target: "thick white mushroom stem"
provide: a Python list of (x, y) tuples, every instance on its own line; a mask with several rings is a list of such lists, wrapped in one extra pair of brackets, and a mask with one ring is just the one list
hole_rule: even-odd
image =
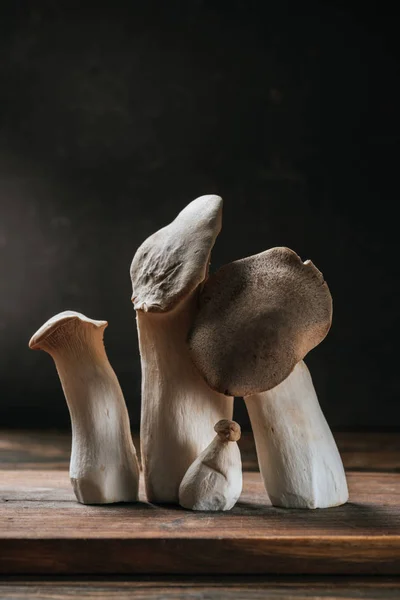
[(145, 312), (137, 309), (137, 320), (141, 358), (142, 374), (141, 451), (147, 497), (150, 502), (161, 503), (179, 503), (179, 486), (187, 469), (212, 440), (214, 424), (222, 418), (231, 419), (233, 412), (233, 399), (213, 391), (209, 388), (191, 360), (186, 341), (188, 332), (193, 320), (197, 304), (197, 292), (194, 292), (168, 313)]
[(271, 390), (246, 397), (245, 400), (253, 430), (260, 469), (268, 495), (273, 505), (288, 508), (326, 508), (344, 504), (348, 499), (348, 489), (342, 461), (332, 434), (320, 407), (309, 371), (304, 362), (300, 361), (289, 376), (281, 383)]
[(216, 435), (213, 440), (188, 469), (181, 483), (179, 491), (179, 502), (182, 507), (193, 510), (206, 511), (223, 511), (230, 510), (236, 503), (242, 491), (242, 468), (240, 451), (236, 442), (240, 439), (241, 432), (240, 427), (236, 422), (229, 420), (221, 420), (215, 426)]
[(179, 503), (179, 486), (186, 471), (190, 465), (212, 440), (212, 430), (215, 423), (221, 419), (232, 417), (233, 399), (210, 389), (194, 365), (187, 344), (187, 337), (198, 309), (198, 294), (207, 278), (211, 251), (221, 227), (222, 217), (222, 198), (214, 195), (206, 195), (198, 198), (187, 205), (170, 224), (157, 231), (143, 242), (134, 255), (130, 272), (132, 283), (132, 301), (136, 310), (142, 369), (142, 409), (141, 432), (142, 456), (147, 496), (151, 502), (166, 503)]
[(34, 335), (29, 344), (31, 348), (44, 350), (50, 354), (54, 360), (61, 382), (71, 417), (72, 431), (72, 446), (70, 466), (70, 478), (76, 496), (79, 502), (86, 504), (100, 504), (138, 501), (139, 468), (136, 453), (131, 436), (129, 418), (124, 399), (118, 380), (109, 362), (104, 347), (103, 336), (107, 321), (94, 321), (78, 313), (67, 311), (52, 318)]

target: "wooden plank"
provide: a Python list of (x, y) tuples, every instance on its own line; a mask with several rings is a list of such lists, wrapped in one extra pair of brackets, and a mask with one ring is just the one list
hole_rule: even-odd
[(379, 600), (397, 600), (400, 596), (400, 581), (392, 579), (366, 578), (351, 578), (319, 579), (306, 577), (277, 579), (253, 578), (246, 576), (213, 579), (209, 577), (199, 577), (195, 579), (169, 578), (134, 579), (118, 581), (95, 580), (91, 579), (67, 581), (38, 579), (34, 580), (0, 581), (0, 597), (4, 600), (17, 600), (33, 597), (38, 600), (67, 600), (71, 598), (105, 600), (126, 600), (134, 598), (138, 600), (176, 600), (184, 598), (194, 598), (198, 600), (220, 600), (245, 598), (251, 600), (304, 600), (308, 599), (323, 600), (357, 600), (361, 598)]
[[(58, 469), (63, 470), (68, 468), (71, 442), (70, 432), (62, 432), (26, 430), (0, 430), (0, 469)], [(400, 472), (400, 434), (395, 432), (390, 433), (368, 432), (361, 433), (341, 432), (336, 432), (335, 437), (347, 471), (385, 471)], [(257, 471), (258, 467), (252, 432), (244, 432), (240, 444), (244, 471)], [(138, 453), (140, 446), (138, 435), (134, 433), (134, 441)]]
[(400, 472), (400, 432), (360, 432), (356, 433), (346, 432), (335, 432), (335, 438), (342, 456), (346, 470), (361, 471), (391, 471)]
[(0, 430), (0, 469), (42, 469), (46, 468), (68, 470), (71, 446), (71, 434), (68, 432), (61, 432), (49, 430)]
[(237, 506), (229, 513), (195, 513), (174, 507), (156, 506), (142, 502), (135, 505), (87, 506), (79, 505), (74, 499), (66, 472), (58, 471), (0, 471), (0, 572), (4, 574), (20, 573), (73, 574), (134, 574), (138, 573), (167, 574), (189, 573), (256, 574), (400, 574), (400, 473), (349, 473), (351, 502), (342, 507), (311, 511), (278, 509), (270, 506), (258, 473), (245, 473), (243, 494)]

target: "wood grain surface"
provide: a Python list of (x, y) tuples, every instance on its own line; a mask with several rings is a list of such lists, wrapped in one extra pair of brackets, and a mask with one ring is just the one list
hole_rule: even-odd
[(358, 600), (362, 598), (372, 600), (397, 600), (400, 596), (400, 581), (394, 578), (350, 578), (336, 577), (331, 579), (310, 577), (273, 578), (236, 576), (212, 578), (199, 576), (195, 578), (156, 577), (107, 581), (103, 579), (78, 579), (67, 581), (59, 578), (50, 580), (42, 579), (26, 579), (0, 581), (0, 597), (4, 600), (17, 600), (31, 598), (38, 600), (66, 600), (70, 599), (117, 600), (128, 600), (134, 598), (138, 600), (176, 600), (184, 598), (191, 600), (224, 600), (228, 598), (237, 600), (245, 598), (251, 600), (304, 600), (308, 599), (321, 600)]
[(75, 502), (67, 472), (54, 470), (0, 471), (0, 572), (4, 574), (20, 573), (73, 574), (151, 574), (206, 573), (235, 574), (323, 574), (376, 573), (393, 575), (400, 574), (400, 473), (349, 473), (350, 501), (347, 505), (326, 510), (308, 511), (271, 508), (258, 473), (245, 473), (243, 494), (237, 506), (228, 513), (195, 513), (174, 507), (156, 506), (145, 503), (142, 488), (141, 503), (129, 505), (84, 506)]
[[(17, 430), (0, 430), (0, 469), (68, 469), (71, 443), (70, 433), (55, 431)], [(363, 471), (372, 471), (400, 472), (400, 433), (396, 432), (384, 433), (383, 432), (335, 432), (335, 436), (346, 470)], [(243, 432), (239, 445), (241, 450), (244, 471), (258, 471), (258, 467), (253, 436), (251, 432)], [(139, 437), (135, 433), (133, 436), (136, 449), (139, 454), (140, 446)]]
[[(244, 471), (244, 490), (239, 502), (229, 513), (194, 513), (175, 506), (157, 506), (146, 503), (142, 485), (140, 503), (128, 505), (84, 506), (76, 502), (68, 477), (70, 434), (55, 432), (9, 431), (0, 433), (0, 575), (16, 574), (69, 575), (179, 575), (188, 574), (249, 575), (318, 575), (377, 574), (394, 576), (400, 574), (400, 435), (393, 433), (335, 434), (347, 469), (351, 501), (343, 507), (312, 511), (271, 508), (258, 471), (252, 434), (245, 434), (241, 442)], [(110, 597), (131, 593), (121, 585), (109, 589)], [(46, 581), (41, 592), (47, 598), (58, 592)], [(213, 586), (210, 597), (221, 598), (222, 591)], [(352, 598), (353, 591), (345, 588), (341, 597)], [(254, 586), (251, 592), (256, 599), (262, 593)], [(275, 597), (286, 597), (278, 585)], [(304, 591), (296, 588), (295, 598), (301, 598)], [(177, 592), (172, 586), (168, 592), (172, 599)], [(330, 597), (325, 587), (321, 597)], [(385, 585), (382, 593), (393, 593)], [(73, 584), (65, 593), (73, 593)]]

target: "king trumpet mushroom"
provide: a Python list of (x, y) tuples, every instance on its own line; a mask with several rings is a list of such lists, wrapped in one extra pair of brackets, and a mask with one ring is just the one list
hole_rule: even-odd
[(135, 450), (131, 436), (129, 418), (124, 399), (118, 380), (108, 360), (103, 341), (104, 330), (108, 322), (93, 320), (75, 311), (66, 311), (52, 317), (34, 334), (29, 343), (30, 349), (40, 349), (50, 353), (55, 363), (70, 413), (72, 429), (72, 445), (70, 465), (70, 478), (77, 500), (84, 504), (103, 504), (121, 502), (134, 502), (138, 500), (139, 467)]
[(221, 227), (222, 211), (222, 200), (219, 196), (209, 195), (197, 198), (182, 210), (173, 222), (150, 236), (138, 249), (131, 264), (132, 300), (136, 311), (142, 374), (141, 453), (147, 497), (150, 502), (161, 503), (179, 503), (179, 486), (187, 469), (212, 440), (213, 425), (222, 418), (231, 419), (233, 411), (233, 399), (210, 389), (192, 362), (186, 340), (198, 308), (199, 292), (207, 277), (211, 251)]
[(221, 420), (215, 425), (214, 429), (217, 434), (213, 440), (191, 465), (182, 480), (179, 491), (179, 502), (182, 507), (193, 510), (204, 511), (226, 511), (231, 509), (236, 503), (242, 491), (242, 467), (240, 451), (236, 442), (240, 439), (241, 431), (239, 424), (230, 420)]
[(342, 462), (334, 439), (319, 405), (310, 374), (302, 359), (307, 353), (324, 339), (330, 328), (332, 317), (332, 299), (327, 285), (320, 271), (309, 261), (303, 262), (292, 250), (283, 247), (271, 249), (259, 254), (226, 265), (208, 279), (201, 294), (200, 306), (188, 339), (194, 361), (210, 387), (221, 393), (244, 397), (254, 434), (260, 469), (267, 492), (273, 505), (298, 508), (322, 508), (340, 505), (348, 501), (348, 489)]

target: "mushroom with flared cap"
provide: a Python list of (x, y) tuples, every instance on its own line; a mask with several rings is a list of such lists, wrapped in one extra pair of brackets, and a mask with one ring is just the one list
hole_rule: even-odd
[(302, 360), (307, 353), (324, 339), (330, 328), (332, 317), (332, 299), (327, 285), (320, 272), (311, 261), (302, 262), (298, 255), (288, 248), (280, 247), (226, 265), (209, 278), (202, 291), (199, 309), (189, 336), (189, 344), (194, 361), (210, 387), (216, 391), (245, 398), (254, 434), (259, 463), (265, 486), (272, 502), (276, 506), (312, 508), (340, 505), (348, 500), (347, 483), (341, 459), (333, 437), (320, 408), (310, 375)]
[(217, 420), (232, 417), (233, 399), (213, 391), (207, 385), (192, 362), (186, 342), (187, 335), (197, 310), (199, 290), (207, 277), (211, 251), (221, 227), (222, 211), (222, 200), (219, 196), (210, 195), (197, 198), (182, 210), (172, 223), (150, 236), (137, 250), (131, 265), (132, 301), (136, 310), (142, 373), (141, 449), (147, 497), (152, 502), (178, 503), (179, 499), (179, 485), (188, 467), (212, 440), (212, 428)]
[(118, 380), (109, 362), (104, 348), (103, 337), (107, 322), (93, 320), (76, 311), (66, 311), (53, 316), (34, 334), (29, 343), (30, 349), (40, 349), (49, 353), (55, 362), (70, 413), (72, 429), (72, 445), (70, 465), (70, 478), (76, 496), (79, 502), (86, 504), (100, 504), (120, 502), (133, 502), (138, 500), (139, 468), (135, 449), (131, 437), (129, 418), (124, 399)]
[(217, 434), (213, 440), (191, 465), (182, 480), (179, 491), (179, 502), (182, 507), (193, 510), (206, 511), (223, 511), (230, 510), (236, 503), (242, 491), (242, 465), (239, 447), (236, 442), (240, 439), (241, 431), (239, 424), (234, 421), (223, 419), (215, 425), (214, 429)]

